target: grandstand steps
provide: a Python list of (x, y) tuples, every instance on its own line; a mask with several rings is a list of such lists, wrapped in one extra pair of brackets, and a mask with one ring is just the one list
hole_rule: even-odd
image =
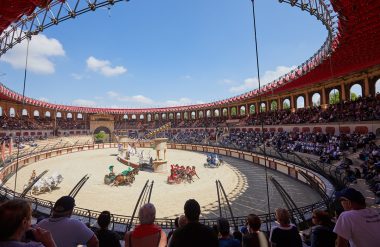
[(355, 183), (350, 184), (349, 187), (351, 187), (359, 191), (363, 194), (366, 199), (366, 202), (369, 207), (378, 208), (380, 208), (380, 205), (375, 203), (376, 201), (376, 197), (374, 193), (370, 190), (365, 180), (366, 179), (357, 179), (357, 182)]

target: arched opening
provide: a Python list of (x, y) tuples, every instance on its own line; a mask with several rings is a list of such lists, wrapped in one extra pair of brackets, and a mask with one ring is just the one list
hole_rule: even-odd
[(38, 110), (35, 110), (33, 113), (34, 118), (35, 117), (39, 117), (40, 115)]
[(193, 110), (191, 113), (191, 119), (194, 119), (192, 120), (196, 119), (196, 114)]
[(169, 119), (172, 120), (174, 119), (174, 114), (173, 113), (169, 113)]
[(276, 111), (278, 108), (278, 104), (276, 100), (273, 100), (271, 103), (271, 108), (270, 106), (271, 111)]
[(290, 100), (288, 99), (284, 99), (282, 105), (283, 103), (283, 109), (290, 109), (291, 105), (290, 107)]
[(296, 100), (297, 104), (296, 102), (297, 107), (296, 107), (297, 109), (304, 108), (305, 106), (305, 100), (303, 96), (299, 96), (298, 98), (297, 96), (297, 102)]
[(45, 113), (45, 117), (48, 118), (52, 117), (51, 116), (51, 115), (50, 111), (46, 111)]
[(380, 78), (376, 81), (375, 86), (376, 93), (380, 93)]
[(3, 114), (3, 110), (1, 106), (0, 108), (0, 115), (2, 118)]
[(83, 119), (83, 117), (82, 113), (78, 113), (77, 116), (78, 119)]
[(123, 117), (123, 119), (126, 119), (124, 120), (128, 119), (128, 115), (126, 113)]
[(321, 101), (321, 97), (319, 93), (314, 93), (312, 96), (312, 106), (316, 107), (320, 106)]
[(209, 118), (211, 117), (211, 112), (212, 111), (208, 110), (206, 112), (206, 117)]
[(236, 116), (237, 114), (237, 112), (236, 107), (232, 107), (231, 110), (231, 116)]
[(227, 108), (223, 108), (222, 113), (223, 117), (227, 117), (228, 116), (228, 112)]
[(161, 117), (162, 117), (163, 120), (166, 120), (166, 113), (162, 113)]
[(139, 118), (140, 120), (144, 120), (144, 118), (145, 118), (143, 114), (140, 114)]
[(245, 116), (246, 114), (246, 110), (245, 106), (241, 106), (240, 109), (240, 114), (241, 116)]
[(263, 101), (260, 105), (260, 112), (266, 112), (266, 105)]
[(332, 89), (329, 94), (329, 104), (335, 104), (339, 103), (340, 99), (340, 93), (338, 89)]
[(57, 112), (56, 114), (56, 118), (62, 118), (62, 113), (61, 112)]
[(137, 118), (135, 114), (134, 113), (131, 117), (132, 120), (136, 120), (136, 118)]
[(187, 120), (188, 120), (188, 112), (184, 112), (184, 119)]
[(218, 109), (215, 109), (214, 111), (214, 115), (215, 117), (219, 117), (220, 115), (220, 113)]
[(204, 118), (204, 116), (203, 111), (199, 111), (198, 114), (198, 118)]
[(148, 114), (147, 116), (147, 120), (148, 122), (152, 121), (152, 117), (151, 114)]
[(154, 116), (154, 120), (157, 121), (159, 120), (159, 114), (157, 112)]
[(22, 112), (21, 116), (27, 116), (28, 114), (27, 110), (25, 109), (23, 109)]
[(359, 84), (355, 84), (351, 86), (350, 91), (350, 100), (353, 101), (357, 100), (360, 97), (362, 97), (362, 86)]
[(181, 119), (181, 113), (178, 112), (176, 115), (176, 119), (179, 120)]
[(250, 114), (254, 114), (256, 112), (255, 105), (253, 104), (249, 106), (249, 112)]
[(13, 107), (9, 109), (9, 116), (11, 117), (15, 117), (16, 115), (15, 110)]
[(72, 119), (72, 113), (67, 113), (67, 119)]
[(95, 138), (95, 141), (96, 143), (109, 142), (111, 141), (111, 132), (109, 128), (103, 126), (99, 126), (101, 127), (96, 128), (93, 133)]

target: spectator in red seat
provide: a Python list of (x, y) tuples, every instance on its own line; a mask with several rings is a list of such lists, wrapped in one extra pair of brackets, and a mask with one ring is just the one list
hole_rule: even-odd
[(92, 230), (88, 228), (85, 224), (80, 221), (76, 219), (71, 218), (72, 213), (75, 206), (75, 199), (69, 196), (64, 196), (57, 200), (53, 208), (52, 215), (49, 219), (45, 219), (38, 223), (38, 226), (51, 232), (53, 238), (56, 243), (57, 247), (77, 247), (77, 245), (86, 245), (89, 247), (99, 247), (98, 239)]
[(114, 232), (109, 230), (108, 228), (110, 223), (111, 217), (111, 215), (109, 211), (102, 211), (97, 220), (98, 226), (99, 224), (100, 229), (95, 232), (97, 237), (99, 240), (99, 247), (121, 247), (120, 243), (120, 239), (118, 235)]
[(140, 225), (137, 225), (133, 231), (130, 231), (125, 234), (125, 247), (165, 247), (167, 244), (167, 238), (165, 232), (158, 226), (154, 224), (156, 214), (156, 210), (153, 204), (147, 203), (140, 208), (139, 213), (139, 217)]
[(184, 226), (178, 229), (173, 233), (169, 247), (218, 247), (219, 245), (217, 236), (211, 228), (200, 223), (199, 218), (201, 212), (199, 203), (195, 199), (190, 199), (185, 202), (184, 208), (184, 212), (187, 219), (187, 224)]
[(290, 215), (288, 211), (286, 209), (278, 208), (275, 212), (276, 219), (279, 223), (280, 225), (273, 228), (272, 229), (270, 234), (270, 238), (271, 246), (274, 247), (302, 247), (302, 241), (298, 231), (297, 227), (291, 224), (290, 221)]
[(345, 212), (341, 213), (335, 225), (334, 231), (338, 236), (336, 246), (339, 247), (378, 247), (380, 244), (380, 210), (373, 208), (366, 208), (365, 198), (360, 192), (352, 188), (347, 188), (337, 193), (337, 196)]
[[(30, 204), (27, 201), (19, 199), (15, 199), (6, 202), (0, 206), (0, 246), (3, 247), (56, 247), (54, 240), (49, 232), (40, 228), (30, 229), (31, 224), (32, 212)], [(31, 241), (27, 243), (22, 241), (29, 229), (35, 241)]]

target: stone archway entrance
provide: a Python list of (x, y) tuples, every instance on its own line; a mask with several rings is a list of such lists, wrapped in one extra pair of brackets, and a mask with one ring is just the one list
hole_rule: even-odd
[(97, 134), (103, 131), (109, 136), (109, 140), (110, 142), (115, 140), (114, 131), (114, 116), (110, 115), (99, 114), (95, 114), (95, 115), (90, 116), (90, 131), (91, 131), (93, 135)]

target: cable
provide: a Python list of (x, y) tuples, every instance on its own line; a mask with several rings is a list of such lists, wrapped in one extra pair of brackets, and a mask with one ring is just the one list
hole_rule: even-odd
[[(21, 116), (19, 120), (19, 129), (20, 137), (19, 142), (17, 145), (16, 165), (15, 173), (14, 192), (14, 196), (15, 198), (17, 182), (18, 169), (19, 163), (20, 145), (21, 140), (22, 136), (22, 113), (21, 111)], [(28, 59), (29, 52), (30, 38), (27, 38), (27, 47), (25, 63), (24, 74), (23, 86), (22, 101), (22, 109), (24, 109), (25, 103), (25, 97), (26, 79), (27, 75)]]
[[(264, 128), (263, 115), (261, 111), (261, 107), (262, 95), (261, 93), (259, 97), (259, 105), (258, 109), (260, 118), (261, 125), (262, 139), (263, 145), (264, 143), (263, 149), (264, 157), (265, 175), (266, 185), (267, 201), (268, 211), (269, 221), (271, 220), (270, 211), (269, 189), (268, 178), (267, 164), (266, 153), (266, 146), (264, 140)], [(257, 37), (256, 19), (255, 12), (255, 0), (251, 0), (252, 4), (252, 8), (254, 27), (254, 37), (255, 41), (256, 61), (256, 66), (259, 89), (259, 93), (260, 93), (261, 87), (259, 60), (258, 46)], [(271, 224), (269, 224), (269, 229), (266, 229), (269, 231), (271, 228)], [(268, 106), (266, 106), (266, 110), (268, 110)], [(268, 228), (268, 223), (267, 226)]]

